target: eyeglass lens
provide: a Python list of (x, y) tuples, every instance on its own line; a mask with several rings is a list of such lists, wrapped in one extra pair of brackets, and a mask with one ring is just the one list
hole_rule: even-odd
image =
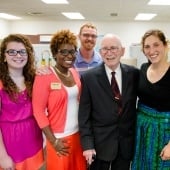
[(93, 34), (83, 33), (83, 35), (82, 33), (83, 37), (88, 38), (90, 37), (94, 39), (97, 38), (97, 35)]
[(72, 50), (62, 49), (57, 51), (61, 54), (61, 55), (66, 56), (70, 54), (72, 55), (76, 55), (77, 51), (73, 49)]
[(26, 56), (27, 54), (27, 53), (26, 49), (22, 49), (17, 51), (18, 50), (10, 49), (5, 52), (8, 53), (9, 56), (17, 56), (15, 55), (20, 54), (22, 56)]
[(101, 50), (103, 53), (107, 53), (109, 51), (113, 53), (118, 51), (119, 49), (119, 47), (113, 46), (109, 48), (105, 47), (101, 48)]

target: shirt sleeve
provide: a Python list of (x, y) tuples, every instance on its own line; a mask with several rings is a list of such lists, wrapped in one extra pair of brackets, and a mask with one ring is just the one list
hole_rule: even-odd
[(49, 75), (37, 75), (35, 78), (33, 88), (32, 100), (33, 106), (33, 113), (38, 124), (40, 128), (43, 128), (49, 125), (49, 121), (47, 115), (46, 109), (47, 109), (48, 98), (50, 90), (50, 86)]

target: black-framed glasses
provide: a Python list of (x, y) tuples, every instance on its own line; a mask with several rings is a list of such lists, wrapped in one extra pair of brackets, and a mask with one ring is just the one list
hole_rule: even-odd
[(95, 34), (82, 33), (83, 37), (88, 38), (92, 37), (90, 38), (95, 39), (97, 38), (97, 35)]
[(76, 56), (77, 52), (76, 50), (72, 49), (71, 50), (65, 49), (61, 49), (57, 51), (59, 52), (59, 53), (64, 56), (68, 56), (70, 53), (72, 56)]
[(18, 50), (10, 49), (5, 52), (10, 56), (17, 56), (15, 55), (20, 54), (22, 56), (27, 56), (27, 53), (26, 49), (22, 49), (17, 51)]
[(120, 48), (116, 46), (111, 46), (110, 48), (104, 47), (100, 49), (101, 52), (105, 54), (106, 53), (109, 51), (112, 53), (117, 52)]

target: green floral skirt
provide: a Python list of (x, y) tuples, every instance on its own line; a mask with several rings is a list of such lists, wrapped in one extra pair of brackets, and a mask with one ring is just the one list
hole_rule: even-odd
[(137, 115), (136, 140), (135, 151), (135, 152), (131, 167), (132, 170), (170, 170), (170, 160), (164, 161), (161, 159), (160, 155), (161, 151), (168, 142), (169, 142), (170, 138), (170, 112), (159, 112), (140, 103), (138, 104)]

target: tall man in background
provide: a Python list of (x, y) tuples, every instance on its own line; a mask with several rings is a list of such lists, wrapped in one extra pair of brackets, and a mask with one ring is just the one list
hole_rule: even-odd
[(102, 61), (102, 59), (99, 53), (94, 49), (96, 44), (97, 38), (97, 29), (94, 25), (90, 23), (85, 23), (87, 24), (82, 25), (80, 29), (79, 35), (78, 35), (80, 42), (80, 48), (79, 48), (77, 56), (75, 62), (74, 67), (81, 73), (100, 64)]

